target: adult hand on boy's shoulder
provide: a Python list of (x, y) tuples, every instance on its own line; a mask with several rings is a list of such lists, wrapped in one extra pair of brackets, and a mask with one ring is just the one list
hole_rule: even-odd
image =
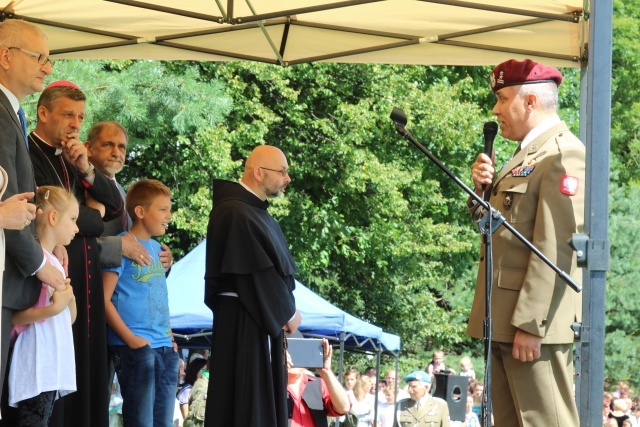
[(170, 248), (165, 244), (161, 245), (162, 252), (158, 253), (163, 266), (165, 270), (165, 272), (168, 272), (171, 267), (173, 263), (173, 259)]
[(140, 265), (148, 266), (151, 262), (151, 258), (146, 248), (140, 243), (129, 233), (127, 233), (121, 237), (122, 247), (122, 255), (127, 258), (130, 259)]

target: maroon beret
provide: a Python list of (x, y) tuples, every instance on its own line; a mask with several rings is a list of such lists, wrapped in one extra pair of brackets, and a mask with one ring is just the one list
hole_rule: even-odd
[(555, 82), (558, 87), (561, 84), (563, 76), (558, 69), (537, 63), (529, 59), (525, 59), (524, 61), (510, 60), (502, 63), (495, 67), (490, 76), (491, 89), (494, 93), (503, 88), (509, 86), (535, 83), (550, 82)]

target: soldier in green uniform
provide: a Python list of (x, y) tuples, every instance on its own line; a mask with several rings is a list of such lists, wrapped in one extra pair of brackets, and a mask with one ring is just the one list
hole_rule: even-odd
[(449, 427), (449, 410), (446, 401), (434, 397), (429, 394), (432, 379), (425, 371), (415, 371), (405, 377), (405, 381), (408, 385), (409, 398), (401, 400), (397, 403), (397, 418), (396, 427)]

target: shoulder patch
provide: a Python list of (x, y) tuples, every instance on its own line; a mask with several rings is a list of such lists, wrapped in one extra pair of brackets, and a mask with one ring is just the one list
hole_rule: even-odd
[(577, 194), (578, 189), (579, 185), (579, 179), (576, 177), (570, 176), (564, 173), (561, 180), (560, 189), (561, 193), (569, 196), (573, 196)]

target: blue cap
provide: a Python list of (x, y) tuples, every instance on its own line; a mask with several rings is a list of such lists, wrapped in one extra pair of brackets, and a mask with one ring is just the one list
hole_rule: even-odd
[(423, 371), (414, 371), (405, 377), (404, 380), (405, 382), (416, 381), (422, 381), (431, 384), (431, 376), (425, 372)]

